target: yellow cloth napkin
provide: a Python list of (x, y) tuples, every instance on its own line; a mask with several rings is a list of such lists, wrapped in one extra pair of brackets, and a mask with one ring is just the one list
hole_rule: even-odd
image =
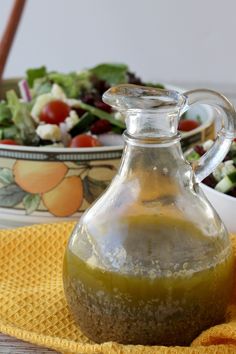
[[(87, 354), (91, 353), (106, 354), (157, 354), (177, 354), (216, 353), (222, 354), (229, 353), (236, 353), (236, 290), (234, 294), (234, 302), (229, 308), (229, 322), (216, 326), (205, 331), (193, 342), (191, 347), (136, 346), (119, 344), (110, 342), (99, 345), (94, 343), (83, 335), (80, 330), (75, 324), (68, 310), (64, 296), (62, 280), (62, 263), (66, 243), (75, 223), (60, 223), (62, 224), (39, 225), (11, 230), (0, 230), (0, 332), (14, 336), (20, 339), (65, 353), (72, 353)], [(236, 257), (236, 237), (232, 237), (234, 252)]]

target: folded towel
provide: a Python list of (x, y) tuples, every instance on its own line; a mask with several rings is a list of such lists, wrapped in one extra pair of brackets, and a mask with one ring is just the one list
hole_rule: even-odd
[[(206, 354), (217, 353), (221, 354), (230, 353), (236, 353), (236, 290), (233, 296), (233, 301), (228, 310), (228, 322), (211, 328), (205, 331), (193, 341), (191, 347), (176, 347), (129, 345), (125, 345), (109, 342), (101, 344), (96, 344), (83, 335), (74, 322), (72, 317), (68, 310), (63, 290), (62, 275), (62, 263), (67, 240), (75, 224), (70, 222), (50, 225), (39, 225), (11, 230), (0, 230), (0, 332), (7, 334), (32, 343), (50, 348), (65, 353), (93, 354), (97, 353), (102, 354), (155, 354), (193, 354), (202, 353)], [(235, 257), (236, 257), (236, 237), (232, 237)]]

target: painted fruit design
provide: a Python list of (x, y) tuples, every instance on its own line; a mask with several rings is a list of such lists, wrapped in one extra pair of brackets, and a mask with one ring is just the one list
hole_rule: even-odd
[(63, 216), (69, 216), (75, 213), (80, 207), (83, 201), (83, 187), (82, 182), (80, 177), (76, 176), (71, 176), (65, 178), (62, 182), (53, 189), (46, 193), (42, 194), (42, 198), (43, 202), (46, 207), (53, 215), (62, 217)]
[[(67, 217), (72, 215), (78, 211), (84, 211), (90, 203), (91, 203), (105, 190), (117, 168), (111, 163), (102, 164), (90, 162), (74, 162), (66, 163), (58, 161), (53, 162), (41, 161), (16, 160), (13, 164), (12, 168), (4, 167), (0, 167), (0, 207), (24, 210), (26, 214), (31, 214), (36, 211), (47, 211), (58, 217)], [(102, 177), (108, 178), (103, 181)]]
[(36, 193), (44, 193), (52, 189), (60, 183), (63, 179), (68, 171), (68, 167), (64, 163), (60, 162), (37, 162), (20, 160), (15, 162), (13, 169), (14, 178), (16, 183), (24, 190), (27, 192), (35, 194)]

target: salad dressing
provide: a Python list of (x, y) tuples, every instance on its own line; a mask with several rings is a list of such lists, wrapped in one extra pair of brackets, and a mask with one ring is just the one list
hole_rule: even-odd
[[(65, 256), (64, 271), (65, 292), (70, 306), (84, 333), (97, 342), (114, 341), (137, 344), (189, 345), (193, 339), (205, 329), (224, 320), (225, 312), (232, 286), (232, 256), (230, 251), (219, 253), (221, 248), (220, 242), (217, 238), (213, 242), (192, 224), (187, 222), (167, 217), (147, 216), (132, 217), (123, 220), (123, 224), (128, 226), (129, 236), (124, 243), (125, 249), (130, 258), (130, 262), (135, 262), (137, 251), (142, 243), (142, 258), (132, 275), (127, 273), (128, 263), (123, 265), (123, 271), (107, 270), (101, 266), (90, 265), (88, 260), (84, 260), (68, 249)], [(210, 265), (201, 255), (204, 248), (208, 250), (209, 256), (220, 253)], [(173, 252), (179, 252), (179, 262), (171, 265), (171, 258), (167, 261), (166, 255), (171, 248), (170, 257)], [(189, 246), (189, 254), (185, 260), (179, 249), (179, 241)], [(188, 263), (194, 253), (197, 261)], [(123, 230), (121, 226), (118, 230), (114, 228), (114, 233)], [(149, 261), (144, 261), (149, 254)]]

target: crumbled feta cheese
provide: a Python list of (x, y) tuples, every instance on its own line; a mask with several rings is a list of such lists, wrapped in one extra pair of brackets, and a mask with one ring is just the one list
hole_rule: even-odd
[(59, 141), (61, 140), (61, 132), (60, 127), (54, 124), (42, 124), (37, 127), (36, 132), (39, 137), (44, 140)]
[(71, 137), (69, 133), (67, 131), (67, 127), (65, 122), (61, 122), (60, 124), (61, 136), (61, 140), (64, 146), (69, 146), (69, 145), (71, 141)]
[(222, 169), (224, 164), (222, 163), (220, 163), (215, 169), (213, 172), (213, 175), (216, 180), (216, 181), (220, 181), (222, 178)]
[(38, 122), (39, 124), (39, 116), (44, 106), (48, 103), (54, 100), (55, 99), (52, 95), (51, 93), (46, 93), (48, 94), (43, 94), (37, 97), (36, 101), (31, 111), (31, 115), (37, 124)]
[(227, 175), (235, 171), (236, 169), (234, 165), (234, 161), (233, 160), (229, 160), (224, 162), (223, 162), (219, 164), (213, 172), (213, 175), (216, 180), (218, 182)]
[(214, 142), (212, 141), (214, 140), (207, 140), (207, 141), (202, 144), (204, 145), (202, 145), (204, 150), (207, 151), (210, 149)]
[(59, 85), (54, 83), (51, 90), (51, 95), (52, 93), (53, 98), (58, 99), (63, 101), (66, 100), (66, 96), (64, 91), (63, 90)]
[(71, 110), (69, 114), (69, 117), (66, 118), (64, 122), (65, 122), (67, 129), (67, 131), (69, 131), (79, 122), (79, 118), (76, 112), (77, 111)]

